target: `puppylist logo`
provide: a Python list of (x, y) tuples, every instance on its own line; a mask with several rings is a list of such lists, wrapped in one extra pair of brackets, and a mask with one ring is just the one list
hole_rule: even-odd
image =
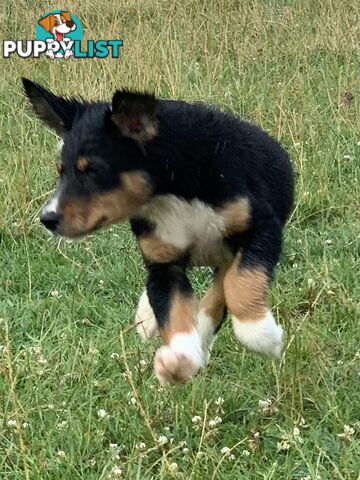
[(83, 38), (83, 29), (79, 20), (74, 14), (64, 10), (54, 10), (43, 15), (38, 21), (36, 28), (36, 33), (35, 40), (3, 40), (3, 58), (8, 58), (14, 54), (22, 58), (38, 58), (43, 55), (50, 59), (89, 58), (105, 58), (110, 57), (115, 58), (119, 58), (119, 49), (123, 45), (123, 41), (119, 39), (111, 40), (87, 40), (85, 49), (81, 42)]

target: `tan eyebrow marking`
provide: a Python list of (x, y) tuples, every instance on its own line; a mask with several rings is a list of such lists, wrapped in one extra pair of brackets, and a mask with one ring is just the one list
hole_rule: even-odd
[(76, 165), (78, 169), (80, 172), (84, 172), (87, 168), (89, 164), (89, 162), (88, 158), (84, 157), (79, 157), (76, 163)]

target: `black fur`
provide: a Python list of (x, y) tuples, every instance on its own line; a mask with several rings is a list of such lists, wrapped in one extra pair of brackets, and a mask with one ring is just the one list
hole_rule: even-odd
[[(156, 100), (152, 95), (133, 92), (116, 92), (111, 103), (101, 102), (87, 103), (72, 99), (67, 100), (53, 94), (36, 84), (24, 79), (24, 89), (40, 118), (64, 137), (62, 156), (63, 171), (59, 188), (64, 196), (85, 198), (121, 187), (119, 174), (139, 170), (145, 173), (152, 187), (152, 196), (171, 194), (188, 201), (197, 199), (214, 208), (240, 197), (248, 198), (251, 208), (250, 224), (245, 232), (229, 235), (225, 240), (233, 254), (242, 251), (240, 268), (252, 268), (262, 266), (271, 278), (281, 252), (283, 228), (291, 210), (293, 199), (293, 171), (288, 155), (279, 143), (259, 128), (230, 114), (201, 103), (188, 104), (182, 101)], [(171, 298), (174, 291), (180, 291), (185, 295), (191, 295), (192, 290), (185, 271), (191, 257), (185, 256), (180, 263), (157, 264), (146, 262), (149, 274), (147, 287), (150, 301), (160, 326), (167, 321)], [(130, 221), (135, 236), (151, 233), (155, 226), (138, 216)], [(78, 172), (76, 162), (81, 155), (90, 159), (89, 168), (84, 172)], [(148, 121), (153, 123), (156, 133), (152, 139), (140, 136)], [(132, 128), (140, 137), (132, 136)]]

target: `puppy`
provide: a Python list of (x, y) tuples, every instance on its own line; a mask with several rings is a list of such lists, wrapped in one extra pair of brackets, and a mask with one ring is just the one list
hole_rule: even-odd
[[(44, 226), (54, 234), (70, 238), (77, 238), (128, 218), (143, 256), (148, 274), (146, 287), (140, 299), (136, 315), (136, 325), (141, 336), (146, 339), (158, 330), (165, 344), (155, 354), (155, 373), (161, 383), (183, 382), (194, 375), (209, 359), (210, 349), (228, 311), (231, 316), (234, 333), (241, 344), (257, 353), (278, 357), (282, 347), (282, 328), (276, 323), (267, 301), (268, 290), (281, 252), (283, 229), (292, 207), (293, 197), (293, 171), (288, 155), (278, 143), (259, 128), (230, 114), (200, 103), (189, 104), (183, 101), (159, 100), (150, 94), (127, 91), (116, 91), (111, 102), (87, 102), (57, 96), (35, 83), (23, 78), (24, 89), (37, 115), (64, 140), (58, 167), (59, 180), (56, 192), (43, 208), (40, 219)], [(212, 286), (198, 305), (187, 275), (187, 268), (198, 265), (212, 266), (215, 270)]]
[[(39, 24), (48, 32), (52, 34), (54, 38), (57, 42), (66, 41), (70, 40), (65, 35), (72, 31), (76, 30), (76, 25), (71, 18), (70, 12), (66, 11), (62, 11), (57, 14), (50, 14), (43, 18), (39, 20)], [(70, 57), (74, 53), (70, 50), (65, 51), (65, 56), (61, 53), (54, 54), (54, 53), (51, 49), (45, 53), (52, 59), (56, 57), (61, 58), (65, 57), (66, 59)]]

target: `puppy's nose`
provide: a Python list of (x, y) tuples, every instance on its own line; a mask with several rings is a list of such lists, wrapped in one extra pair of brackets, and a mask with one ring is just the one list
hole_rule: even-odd
[(41, 213), (40, 219), (41, 223), (49, 230), (53, 232), (54, 231), (55, 231), (59, 224), (61, 220), (62, 216), (59, 213), (51, 211), (50, 212), (46, 212), (42, 214)]
[(66, 26), (70, 28), (72, 28), (74, 26), (74, 22), (70, 20), (71, 21), (66, 21)]

